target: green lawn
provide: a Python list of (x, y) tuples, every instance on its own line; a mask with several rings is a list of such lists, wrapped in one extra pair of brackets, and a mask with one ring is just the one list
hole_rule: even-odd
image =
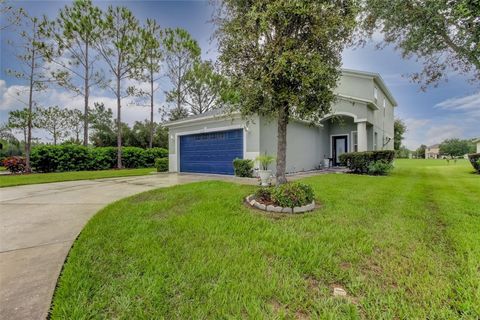
[(141, 169), (133, 169), (111, 170), (89, 171), (66, 172), (56, 173), (39, 173), (19, 175), (0, 175), (0, 188), (12, 186), (55, 182), (79, 180), (86, 180), (117, 177), (132, 176), (146, 175), (156, 170), (153, 168), (143, 168)]
[[(266, 215), (249, 209), (242, 204), (242, 199), (255, 188), (223, 182), (204, 182), (151, 191), (116, 202), (98, 213), (88, 224), (74, 245), (67, 260), (53, 300), (51, 319), (113, 318), (118, 319), (395, 319), (478, 319), (480, 314), (480, 178), (465, 160), (448, 166), (445, 161), (427, 160), (400, 160), (390, 177), (378, 177), (334, 174), (312, 177), (302, 180), (314, 187), (321, 208), (309, 214), (283, 217)], [(332, 296), (333, 286), (343, 287), (349, 293), (346, 298)]]

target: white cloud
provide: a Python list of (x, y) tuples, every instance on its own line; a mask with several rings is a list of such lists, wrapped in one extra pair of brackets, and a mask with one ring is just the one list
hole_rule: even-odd
[(438, 103), (433, 107), (438, 108), (445, 110), (460, 112), (464, 113), (468, 117), (480, 118), (480, 92), (466, 96), (462, 97), (451, 98)]

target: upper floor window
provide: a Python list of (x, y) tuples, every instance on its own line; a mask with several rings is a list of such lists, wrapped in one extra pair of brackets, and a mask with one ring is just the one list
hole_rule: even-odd
[(378, 150), (378, 134), (376, 131), (374, 134), (374, 150)]
[(374, 99), (377, 100), (378, 98), (378, 90), (375, 86), (374, 88)]
[(386, 100), (384, 97), (383, 102), (383, 107), (386, 108)]

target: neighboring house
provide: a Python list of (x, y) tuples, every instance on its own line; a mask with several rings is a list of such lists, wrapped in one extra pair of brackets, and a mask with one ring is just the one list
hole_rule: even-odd
[(480, 153), (480, 138), (476, 139), (475, 140), (474, 138), (473, 143), (476, 143), (476, 153)]
[(431, 146), (428, 146), (425, 150), (425, 158), (428, 159), (438, 159), (440, 158), (439, 153), (440, 153), (439, 149), (440, 145), (439, 144), (435, 144)]
[[(394, 122), (394, 109), (397, 103), (379, 74), (352, 70), (344, 70), (336, 92), (339, 100), (332, 106), (332, 113), (324, 117), (320, 125), (314, 126), (302, 120), (291, 120), (287, 128), (287, 144), (286, 169), (289, 173), (317, 169), (326, 159), (330, 159), (333, 165), (339, 165), (339, 155), (345, 152), (375, 150), (393, 150)], [(218, 109), (209, 112), (164, 124), (169, 130), (169, 172), (188, 172), (233, 174), (232, 160), (236, 158), (254, 159), (261, 154), (277, 155), (277, 125), (275, 119), (255, 116), (248, 120), (242, 119), (240, 114), (223, 115)], [(276, 169), (273, 164), (271, 169)]]

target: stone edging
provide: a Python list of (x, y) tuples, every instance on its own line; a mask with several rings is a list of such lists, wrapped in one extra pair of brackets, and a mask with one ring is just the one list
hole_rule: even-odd
[(248, 195), (245, 199), (248, 204), (253, 207), (260, 210), (269, 212), (282, 213), (302, 213), (312, 211), (315, 209), (315, 200), (311, 203), (304, 206), (291, 208), (287, 207), (282, 207), (278, 206), (261, 204), (255, 200), (253, 195)]

